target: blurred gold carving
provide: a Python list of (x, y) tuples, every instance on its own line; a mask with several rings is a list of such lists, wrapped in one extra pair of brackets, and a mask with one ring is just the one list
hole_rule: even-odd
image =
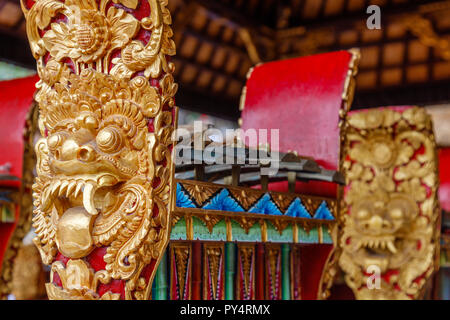
[[(175, 46), (172, 40), (171, 20), (166, 0), (148, 0), (151, 12), (149, 16), (138, 20), (132, 13), (139, 3), (147, 0), (37, 0), (31, 8), (21, 2), (27, 21), (27, 33), (41, 79), (36, 97), (40, 108), (39, 126), (43, 137), (36, 144), (38, 178), (33, 186), (36, 210), (33, 222), (37, 236), (34, 240), (45, 264), (52, 264), (52, 279), (55, 272), (61, 277), (62, 288), (52, 283), (46, 285), (50, 298), (96, 299), (117, 298), (115, 294), (100, 297), (96, 292), (98, 280), (104, 283), (113, 279), (126, 281), (125, 299), (148, 299), (156, 267), (148, 280), (141, 276), (143, 268), (155, 259), (157, 266), (168, 241), (170, 214), (169, 202), (173, 179), (172, 134), (175, 125), (174, 96), (177, 90), (173, 77), (174, 65), (166, 60), (166, 56), (175, 54)], [(82, 259), (99, 247), (107, 247), (104, 257), (107, 269), (98, 276)], [(133, 38), (144, 29), (151, 34), (147, 44)], [(54, 259), (58, 251), (71, 260), (66, 265)]]
[(12, 293), (17, 300), (30, 300), (39, 299), (45, 297), (45, 275), (39, 253), (36, 247), (32, 244), (28, 245), (24, 245), (20, 248), (14, 263), (12, 278)]
[[(339, 263), (345, 274), (346, 282), (353, 290), (357, 299), (415, 299), (421, 296), (424, 286), (434, 270), (438, 243), (437, 227), (439, 211), (437, 197), (438, 176), (437, 171), (436, 147), (432, 127), (431, 119), (422, 108), (414, 107), (401, 112), (393, 109), (379, 109), (356, 113), (350, 116), (345, 151), (347, 157), (344, 164), (347, 180), (347, 188), (344, 199), (345, 205), (341, 208), (344, 226), (340, 244), (343, 250)], [(381, 273), (380, 288), (369, 289), (370, 266), (377, 266)]]
[(419, 14), (414, 14), (406, 17), (403, 21), (404, 24), (414, 35), (418, 37), (421, 43), (426, 46), (436, 48), (443, 58), (450, 61), (450, 42), (448, 39), (441, 37), (436, 33), (430, 20), (424, 17)]

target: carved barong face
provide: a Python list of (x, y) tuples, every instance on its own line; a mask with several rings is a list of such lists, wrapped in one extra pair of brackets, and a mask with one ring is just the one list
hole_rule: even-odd
[[(435, 147), (430, 120), (423, 109), (411, 108), (404, 111), (383, 109), (357, 113), (350, 116), (345, 166), (348, 181), (345, 193), (344, 226), (340, 245), (344, 249), (339, 263), (346, 274), (347, 284), (353, 289), (358, 299), (406, 299), (418, 297), (426, 281), (433, 271), (436, 248), (436, 225), (438, 216), (436, 195), (437, 181)], [(368, 288), (368, 281), (375, 285), (373, 274), (374, 270), (380, 270), (380, 288)]]
[[(168, 241), (170, 212), (169, 207), (173, 173), (172, 148), (172, 136), (175, 120), (174, 97), (177, 87), (171, 74), (175, 67), (166, 61), (166, 55), (175, 54), (166, 0), (69, 0), (39, 0), (29, 9), (22, 3), (28, 22), (27, 29), (32, 51), (38, 62), (38, 71), (41, 77), (36, 98), (40, 106), (39, 126), (43, 137), (36, 145), (37, 157), (37, 179), (34, 185), (35, 215), (33, 220), (37, 235), (35, 242), (45, 263), (52, 264), (52, 283), (46, 284), (49, 298), (100, 299), (116, 299), (121, 296), (128, 299), (145, 299), (149, 297), (149, 287), (161, 255)], [(124, 292), (109, 292), (99, 295), (96, 288), (100, 284), (108, 285), (113, 279), (126, 281)], [(94, 271), (90, 256), (96, 249), (106, 249), (99, 265), (105, 264), (104, 270)], [(142, 47), (135, 50), (137, 40)]]

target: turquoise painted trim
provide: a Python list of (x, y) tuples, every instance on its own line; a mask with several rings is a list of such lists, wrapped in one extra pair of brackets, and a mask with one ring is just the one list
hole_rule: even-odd
[(282, 215), (281, 211), (279, 210), (273, 201), (272, 198), (269, 193), (265, 193), (263, 197), (254, 204), (248, 211), (250, 213), (264, 214), (275, 215)]
[[(225, 220), (219, 221), (214, 227), (211, 234), (208, 229), (201, 219), (192, 216), (193, 228), (193, 239), (203, 241), (227, 241), (227, 230)], [(232, 230), (232, 240), (240, 242), (261, 242), (262, 238), (260, 225), (257, 221), (249, 230), (248, 235), (245, 231), (236, 221), (232, 220), (230, 222)], [(276, 243), (293, 243), (293, 228), (290, 224), (286, 226), (281, 235), (271, 222), (267, 220), (266, 224), (267, 228), (267, 240)], [(318, 227), (312, 228), (308, 233), (298, 224), (298, 243), (315, 244), (319, 243), (318, 232)], [(170, 239), (173, 240), (187, 240), (186, 233), (186, 222), (184, 218), (181, 218), (172, 229)], [(328, 230), (327, 226), (322, 226), (323, 244), (332, 244), (333, 242)]]
[(190, 208), (196, 208), (196, 206), (191, 199), (190, 199), (188, 194), (184, 192), (182, 187), (178, 182), (176, 190), (176, 205), (177, 207)]
[(202, 205), (197, 204), (196, 202), (184, 188), (181, 183), (178, 182), (176, 192), (176, 206), (180, 208), (193, 208), (209, 210), (215, 210), (233, 212), (243, 212), (259, 214), (264, 214), (281, 216), (283, 215), (300, 218), (327, 220), (333, 220), (335, 219), (330, 210), (326, 201), (324, 200), (320, 205), (315, 212), (308, 212), (303, 203), (301, 196), (296, 197), (284, 212), (281, 211), (274, 202), (270, 193), (263, 194), (248, 210), (244, 210), (243, 206), (231, 195), (229, 190), (225, 187), (221, 188), (218, 192), (213, 195)]
[(290, 245), (285, 243), (281, 245), (282, 253), (282, 300), (290, 300), (291, 298), (290, 281)]
[(218, 194), (205, 203), (202, 207), (202, 209), (211, 210), (216, 210), (234, 212), (244, 212), (245, 210), (240, 206), (238, 202), (231, 197), (229, 191), (226, 189), (222, 189)]
[(296, 198), (290, 205), (286, 211), (285, 215), (292, 216), (292, 217), (305, 218), (309, 219), (312, 217), (311, 216), (306, 209), (302, 202), (300, 198)]
[(225, 283), (225, 300), (233, 300), (236, 298), (234, 297), (235, 287), (234, 283), (236, 268), (236, 244), (232, 242), (226, 242), (225, 245)]
[(333, 220), (335, 219), (333, 215), (331, 213), (326, 202), (327, 201), (323, 201), (318, 208), (315, 213), (313, 218), (316, 219), (329, 220)]

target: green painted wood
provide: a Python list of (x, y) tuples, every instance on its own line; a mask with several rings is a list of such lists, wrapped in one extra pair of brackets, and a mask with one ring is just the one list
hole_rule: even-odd
[(156, 300), (156, 298), (155, 298), (157, 294), (156, 291), (156, 281), (153, 281), (152, 286), (152, 294), (151, 298), (152, 300)]
[(225, 300), (235, 300), (235, 284), (236, 260), (236, 244), (232, 242), (226, 242), (225, 245)]
[(162, 257), (161, 260), (160, 264), (155, 275), (154, 284), (154, 296), (153, 300), (167, 300), (168, 298), (168, 292), (167, 269), (167, 252), (165, 252)]
[[(193, 217), (192, 221), (193, 221), (194, 240), (207, 241), (227, 241), (227, 230), (225, 220), (222, 220), (214, 226), (212, 233), (210, 233), (204, 222), (197, 217)], [(261, 242), (261, 231), (259, 223), (255, 223), (249, 230), (248, 235), (238, 222), (231, 220), (232, 234), (232, 240), (240, 242)], [(293, 239), (293, 230), (292, 225), (288, 225), (283, 231), (281, 235), (280, 234), (272, 223), (268, 221), (266, 222), (267, 230), (267, 239), (269, 242), (282, 243), (292, 243)], [(318, 243), (318, 227), (314, 227), (307, 233), (299, 224), (298, 229), (298, 237), (299, 243)], [(186, 222), (184, 218), (181, 218), (172, 229), (171, 233), (170, 240), (187, 240), (186, 235)], [(328, 230), (327, 226), (322, 226), (323, 243), (332, 244), (333, 242)]]
[(186, 237), (186, 222), (184, 218), (181, 218), (172, 228), (170, 238), (170, 240), (187, 240)]
[(204, 223), (200, 219), (196, 217), (192, 217), (193, 229), (193, 240), (205, 240), (203, 241), (212, 240), (216, 240), (211, 238), (211, 235), (208, 229)]
[(329, 230), (327, 226), (322, 226), (323, 243), (328, 244), (332, 244), (333, 242), (333, 240), (329, 232)]
[(232, 232), (232, 237), (233, 241), (246, 242), (260, 242), (261, 240), (261, 235), (260, 224), (257, 222), (250, 228), (248, 234), (245, 231), (240, 225), (240, 224), (233, 220), (231, 220)]
[(293, 237), (292, 226), (287, 226), (283, 231), (281, 235), (274, 225), (270, 222), (268, 221), (266, 222), (267, 230), (267, 241), (271, 242), (280, 243), (289, 243), (293, 241)]
[(318, 243), (318, 232), (317, 227), (313, 227), (309, 232), (306, 232), (300, 225), (298, 228), (298, 233), (299, 243)]
[(226, 241), (227, 239), (226, 235), (227, 231), (226, 224), (225, 220), (221, 220), (215, 225), (211, 234), (211, 238), (210, 239), (217, 241)]
[(282, 300), (290, 300), (291, 298), (290, 281), (290, 245), (286, 243), (284, 243), (280, 246), (282, 246)]

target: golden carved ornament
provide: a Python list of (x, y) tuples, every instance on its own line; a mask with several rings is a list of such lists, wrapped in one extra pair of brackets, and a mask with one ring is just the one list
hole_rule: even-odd
[[(212, 300), (222, 300), (224, 297), (219, 296), (217, 291), (219, 287), (219, 282), (222, 277), (223, 282), (224, 270), (224, 261), (223, 263), (224, 255), (224, 244), (214, 244), (206, 243), (203, 248), (204, 252), (204, 284), (210, 283), (210, 286), (212, 290)], [(208, 299), (208, 288), (205, 284), (204, 288), (204, 299)]]
[[(240, 243), (242, 244), (238, 244), (238, 262), (240, 266), (239, 269), (237, 281), (238, 289), (240, 286), (242, 280), (243, 288), (242, 287), (243, 296), (239, 299), (246, 300), (250, 300), (252, 291), (254, 293), (254, 280), (255, 266), (254, 268), (255, 260), (255, 244), (244, 244)], [(239, 296), (241, 291), (240, 289), (238, 294)], [(240, 271), (242, 268), (242, 272)]]
[(211, 185), (205, 187), (194, 184), (184, 184), (183, 186), (191, 196), (192, 196), (199, 206), (201, 206), (215, 193), (220, 189), (219, 187), (215, 187)]
[[(37, 236), (34, 241), (40, 251), (44, 263), (52, 265), (52, 280), (55, 272), (69, 280), (62, 282), (62, 288), (53, 282), (46, 285), (50, 298), (96, 299), (117, 298), (117, 292), (101, 297), (96, 294), (98, 280), (106, 284), (113, 280), (126, 281), (123, 297), (127, 299), (148, 299), (155, 271), (169, 239), (170, 203), (173, 182), (172, 135), (177, 120), (174, 98), (177, 88), (173, 78), (174, 64), (167, 61), (167, 56), (175, 54), (175, 46), (172, 40), (171, 20), (166, 0), (38, 0), (29, 8), (23, 0), (22, 6), (27, 22), (27, 33), (40, 77), (36, 98), (40, 108), (39, 128), (43, 137), (36, 143), (37, 161), (37, 178), (33, 186), (35, 203), (33, 225), (36, 229)], [(94, 272), (85, 259), (97, 248), (107, 248), (102, 258), (106, 264), (105, 270)], [(144, 276), (143, 270), (152, 260), (157, 262), (149, 278)], [(69, 259), (67, 265), (55, 259), (58, 252)], [(75, 272), (81, 275), (74, 278), (69, 275)]]
[[(437, 248), (439, 206), (437, 199), (438, 176), (437, 169), (436, 147), (430, 118), (422, 108), (414, 107), (403, 109), (378, 109), (351, 114), (348, 121), (347, 143), (345, 148), (346, 160), (344, 164), (347, 181), (347, 185), (341, 215), (343, 219), (343, 234), (340, 238), (340, 245), (343, 251), (339, 263), (345, 274), (346, 283), (353, 289), (357, 299), (413, 299), (421, 297), (426, 282), (434, 271)], [(368, 283), (372, 278), (371, 266), (377, 266), (381, 272), (380, 289), (370, 289)]]
[[(191, 277), (192, 261), (191, 257), (192, 249), (192, 244), (184, 242), (174, 242), (170, 244), (171, 248), (171, 258), (175, 259), (176, 271), (176, 278), (178, 281), (179, 299), (182, 300), (186, 299), (190, 299), (190, 294), (191, 290), (186, 287), (192, 284), (187, 280)], [(170, 296), (174, 296), (173, 292)], [(187, 288), (188, 294), (186, 291)]]
[(266, 245), (266, 253), (267, 257), (266, 268), (267, 279), (270, 279), (267, 284), (267, 293), (269, 299), (277, 298), (280, 287), (277, 277), (281, 262), (281, 248), (279, 244), (275, 244), (271, 243)]

